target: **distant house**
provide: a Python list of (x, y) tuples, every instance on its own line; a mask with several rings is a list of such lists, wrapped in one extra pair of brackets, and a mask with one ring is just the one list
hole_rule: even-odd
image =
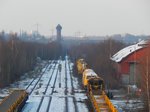
[(138, 79), (137, 79), (139, 75), (139, 73), (137, 69), (137, 66), (139, 63), (140, 58), (144, 56), (146, 53), (146, 49), (147, 41), (142, 41), (138, 43), (124, 48), (112, 56), (111, 59), (112, 60), (115, 62), (114, 64), (117, 70), (118, 76), (119, 77), (120, 77), (123, 84), (135, 84)]

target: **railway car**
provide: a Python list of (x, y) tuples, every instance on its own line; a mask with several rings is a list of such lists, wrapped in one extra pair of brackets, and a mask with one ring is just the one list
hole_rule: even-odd
[(28, 93), (24, 90), (14, 90), (10, 95), (5, 98), (4, 99), (0, 104), (0, 112), (20, 112), (22, 108), (26, 102), (26, 101), (28, 98)]
[(98, 90), (103, 91), (105, 90), (104, 80), (97, 75), (92, 69), (87, 69), (83, 72), (82, 83), (85, 89), (86, 88), (87, 88), (88, 85), (90, 85), (92, 89), (98, 91)]
[(87, 87), (88, 83), (89, 80), (92, 79), (97, 78), (98, 77), (96, 73), (91, 69), (87, 69), (83, 72), (82, 77), (82, 83), (85, 88)]
[(87, 92), (91, 91), (91, 90), (88, 89), (92, 89), (92, 91), (93, 94), (96, 95), (102, 95), (103, 91), (105, 91), (105, 87), (103, 79), (99, 77), (94, 77), (96, 78), (91, 78), (88, 80), (87, 91)]
[(98, 77), (94, 78), (92, 78), (88, 80), (88, 84), (90, 84), (92, 89), (95, 90), (99, 89), (103, 91), (105, 90), (104, 80), (102, 78)]
[(78, 59), (76, 62), (76, 63), (78, 74), (82, 74), (87, 67), (87, 64), (84, 59)]
[(105, 90), (104, 80), (96, 74), (93, 70), (88, 68), (87, 65), (87, 64), (84, 59), (78, 59), (76, 63), (78, 72), (80, 74), (82, 74), (82, 83), (84, 88), (87, 89), (87, 86), (88, 84), (91, 85), (92, 89), (95, 90)]

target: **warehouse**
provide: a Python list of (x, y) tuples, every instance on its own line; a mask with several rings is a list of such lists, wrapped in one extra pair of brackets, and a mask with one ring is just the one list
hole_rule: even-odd
[(111, 57), (111, 60), (114, 61), (114, 66), (117, 71), (117, 77), (120, 77), (123, 84), (127, 84), (128, 86), (128, 84), (132, 85), (135, 84), (138, 79), (140, 75), (137, 69), (138, 64), (140, 64), (139, 60), (146, 54), (146, 49), (147, 41), (142, 41), (138, 43), (133, 45), (128, 46), (122, 49), (115, 54)]

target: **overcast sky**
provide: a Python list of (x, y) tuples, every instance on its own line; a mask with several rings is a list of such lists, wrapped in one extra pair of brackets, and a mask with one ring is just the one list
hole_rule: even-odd
[(79, 31), (83, 34), (90, 35), (106, 35), (130, 33), (133, 34), (150, 34), (150, 0), (0, 0), (0, 30), (19, 32), (21, 28), (29, 32), (36, 29), (36, 23), (39, 23), (39, 29), (40, 33), (47, 35), (51, 35), (51, 29), (55, 29), (57, 24), (61, 24), (63, 28), (62, 32), (63, 35), (73, 35)]

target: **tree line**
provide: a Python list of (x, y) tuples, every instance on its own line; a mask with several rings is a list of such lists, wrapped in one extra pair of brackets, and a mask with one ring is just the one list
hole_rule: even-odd
[(60, 47), (59, 43), (55, 42), (53, 42), (46, 44), (39, 43), (33, 42), (27, 42), (19, 40), (18, 36), (14, 34), (10, 34), (9, 36), (9, 40), (5, 40), (3, 35), (0, 35), (0, 87), (3, 87), (11, 83), (16, 80), (23, 74), (28, 71), (33, 69), (36, 63), (36, 62), (37, 57), (41, 57), (40, 58), (45, 60), (48, 59), (57, 59), (60, 54)]

